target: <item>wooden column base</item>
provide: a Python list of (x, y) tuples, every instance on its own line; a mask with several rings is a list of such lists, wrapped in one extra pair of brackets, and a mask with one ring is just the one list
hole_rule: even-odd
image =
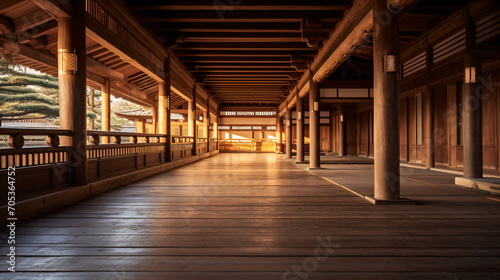
[(401, 199), (391, 200), (385, 200), (377, 199), (373, 197), (369, 196), (365, 196), (364, 198), (372, 203), (372, 204), (377, 205), (415, 205), (416, 203), (415, 201), (407, 198), (401, 197), (399, 198)]
[(318, 167), (310, 167), (306, 169), (309, 170), (321, 170), (326, 168)]

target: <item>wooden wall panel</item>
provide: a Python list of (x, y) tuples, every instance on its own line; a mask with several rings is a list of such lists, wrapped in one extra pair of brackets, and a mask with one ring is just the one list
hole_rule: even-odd
[(136, 156), (125, 156), (123, 157), (117, 157), (101, 159), (100, 164), (100, 172), (101, 178), (114, 176), (123, 174), (124, 172), (131, 171), (135, 171), (136, 161)]
[(448, 87), (444, 86), (434, 88), (434, 131), (435, 151), (434, 155), (436, 165), (444, 165), (448, 166), (448, 132), (447, 109), (447, 88)]
[[(498, 116), (499, 112), (498, 103), (498, 87), (491, 87), (483, 86), (483, 93), (484, 99), (482, 103), (482, 126), (483, 136), (483, 166), (485, 170), (498, 170), (498, 142), (497, 138), (498, 128)], [(497, 74), (497, 79), (499, 71), (492, 73), (487, 73), (485, 76)]]
[(374, 131), (373, 133), (374, 127), (373, 125), (374, 121), (374, 113), (375, 112), (371, 111), (370, 112), (369, 118), (370, 116), (369, 123), (369, 127), (370, 131), (369, 136), (369, 140), (370, 146), (369, 144), (370, 152), (370, 156), (374, 157), (374, 140), (373, 142), (374, 136)]
[(347, 113), (345, 119), (344, 117), (345, 122), (346, 154), (349, 155), (356, 155), (357, 153), (357, 113)]
[(329, 126), (322, 126), (320, 127), (321, 143), (321, 150), (324, 151), (330, 151), (331, 149), (331, 141), (330, 130)]
[(369, 144), (370, 138), (370, 111), (366, 111), (368, 112), (363, 112), (359, 114), (359, 123), (360, 127), (359, 131), (360, 135), (359, 140), (360, 138), (360, 145), (359, 143), (360, 149), (358, 150), (360, 150), (359, 154), (365, 156), (369, 156), (370, 152), (369, 150), (370, 148), (370, 142)]
[(88, 170), (87, 177), (89, 182), (92, 182), (98, 180), (99, 176), (99, 161), (94, 159), (95, 160), (89, 160), (88, 165)]
[(457, 117), (459, 113), (458, 102), (457, 98), (459, 98), (457, 94), (458, 90), (463, 85), (459, 84), (452, 83), (447, 85), (447, 109), (445, 117), (448, 125), (448, 140), (449, 154), (448, 158), (449, 166), (455, 168), (459, 168), (463, 167), (463, 150), (458, 141), (459, 133), (457, 129), (457, 124), (458, 120)]
[(145, 162), (147, 167), (149, 167), (160, 164), (161, 162), (161, 154), (159, 153), (155, 154), (150, 154), (146, 155), (146, 162)]
[(406, 161), (408, 161), (408, 118), (408, 113), (407, 98), (401, 98), (400, 101), (399, 122), (400, 126), (400, 159)]

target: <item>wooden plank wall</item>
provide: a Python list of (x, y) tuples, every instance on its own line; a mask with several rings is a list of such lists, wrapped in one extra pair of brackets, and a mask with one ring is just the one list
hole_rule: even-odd
[[(459, 141), (460, 103), (458, 99), (463, 85), (461, 77), (452, 74), (448, 80), (438, 77), (442, 81), (432, 85), (434, 122), (435, 158), (436, 166), (460, 170), (463, 170), (463, 147)], [(424, 141), (418, 143), (418, 133), (422, 133), (422, 141), (426, 138), (424, 125), (425, 107), (425, 99), (421, 97), (421, 112), (417, 110), (418, 95), (422, 96), (422, 85), (409, 82), (413, 86), (405, 88), (409, 91), (401, 93), (400, 106), (400, 159), (411, 164), (421, 165), (426, 162)], [(483, 73), (482, 111), (483, 119), (482, 129), (483, 133), (483, 165), (485, 172), (500, 172), (500, 88), (497, 84), (500, 79), (500, 68)], [(358, 106), (357, 119), (358, 125), (356, 140), (357, 149), (356, 154), (362, 156), (373, 156), (373, 148), (371, 144), (371, 132), (373, 128), (373, 120), (371, 116), (374, 107), (368, 108), (364, 105)], [(336, 119), (334, 119), (332, 151), (337, 152), (338, 142), (336, 138)], [(418, 114), (423, 114), (419, 121)], [(422, 131), (417, 131), (419, 124)]]

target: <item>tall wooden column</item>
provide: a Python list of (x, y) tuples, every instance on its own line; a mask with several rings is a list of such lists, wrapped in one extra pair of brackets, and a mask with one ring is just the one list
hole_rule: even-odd
[[(90, 89), (90, 96), (88, 97), (89, 101), (88, 107), (87, 109), (88, 113), (94, 113), (95, 101), (95, 91), (92, 87), (92, 89)], [(94, 130), (95, 128), (94, 118), (89, 118), (87, 126), (88, 130)]]
[(138, 119), (140, 120), (136, 120), (136, 132), (139, 133), (144, 133), (146, 132), (145, 127), (145, 122), (147, 122), (143, 119)]
[(166, 135), (165, 152), (165, 162), (172, 162), (171, 143), (171, 110), (170, 103), (171, 97), (170, 66), (170, 62), (169, 58), (166, 58), (164, 64), (165, 80), (159, 82), (158, 109), (158, 133)]
[(373, 0), (374, 28), (374, 144), (374, 195), (376, 200), (400, 200), (399, 145), (399, 85), (397, 69), (398, 67), (396, 58), (396, 68), (394, 72), (388, 71), (387, 65), (390, 65), (389, 55), (393, 54), (397, 57), (399, 53), (398, 30), (398, 20), (397, 16), (392, 14), (391, 20), (381, 23), (377, 15), (387, 13), (387, 0)]
[(203, 132), (203, 137), (205, 138), (209, 138), (208, 131), (209, 133), (209, 124), (208, 111), (204, 111), (203, 113), (203, 117), (204, 123), (203, 122), (204, 127)]
[(204, 113), (205, 134), (204, 138), (205, 137), (207, 138), (206, 147), (206, 152), (210, 152), (210, 122), (211, 118), (210, 105), (210, 95), (207, 95), (207, 100), (206, 105), (207, 109)]
[(152, 133), (158, 134), (158, 106), (153, 106), (152, 109), (152, 123), (153, 131)]
[(425, 143), (426, 148), (425, 153), (426, 168), (429, 169), (435, 167), (434, 150), (434, 101), (432, 89), (430, 86), (431, 78), (431, 73), (430, 69), (433, 63), (433, 50), (431, 45), (429, 44), (426, 50), (426, 78), (427, 80), (425, 90), (423, 94), (424, 109), (425, 115), (424, 119), (425, 127)]
[(296, 107), (297, 117), (296, 129), (297, 131), (297, 146), (296, 150), (297, 154), (296, 161), (298, 163), (302, 163), (305, 161), (304, 142), (304, 99), (298, 96), (298, 93), (297, 95)]
[(218, 141), (219, 137), (218, 122), (219, 122), (218, 119), (218, 109), (215, 113), (214, 111), (215, 114), (213, 126), (213, 133), (212, 137)]
[(276, 148), (275, 150), (277, 154), (283, 153), (282, 148), (281, 150), (282, 136), (282, 130), (281, 128), (282, 122), (281, 118), (278, 113), (276, 117)]
[(292, 144), (293, 140), (292, 135), (292, 114), (291, 109), (288, 108), (288, 104), (287, 103), (286, 114), (286, 128), (285, 135), (286, 133), (285, 152), (286, 158), (291, 158), (292, 156)]
[(330, 143), (330, 148), (331, 152), (335, 152), (336, 150), (336, 144), (335, 146), (336, 140), (336, 124), (335, 126), (336, 115), (334, 109), (332, 108), (329, 113), (329, 135), (331, 140)]
[(317, 83), (312, 80), (314, 75), (312, 71), (310, 71), (309, 88), (309, 113), (310, 145), (309, 152), (310, 164), (309, 169), (316, 169), (320, 168), (320, 149), (321, 145), (320, 124), (320, 110), (319, 106), (320, 102), (320, 96), (319, 87)]
[(197, 153), (197, 122), (196, 118), (197, 106), (196, 95), (197, 97), (196, 88), (196, 82), (193, 86), (192, 91), (192, 101), (188, 101), (188, 128), (189, 136), (193, 136), (193, 144), (192, 155), (196, 155)]
[(341, 106), (339, 106), (339, 135), (338, 133), (339, 141), (339, 156), (345, 156), (346, 154), (346, 136), (345, 134), (346, 128), (345, 121), (346, 123), (344, 112)]
[(194, 101), (188, 101), (188, 136), (194, 136), (194, 131), (195, 123), (194, 125), (195, 119), (195, 108)]
[(218, 126), (219, 122), (219, 110), (218, 106), (215, 112), (214, 111), (215, 115), (214, 132), (214, 137), (216, 140), (216, 150), (219, 150), (219, 137), (220, 139)]
[[(109, 78), (106, 78), (104, 84), (102, 88), (102, 98), (101, 105), (102, 109), (101, 120), (101, 130), (104, 131), (110, 131), (111, 129), (111, 110), (110, 105), (111, 107), (110, 93), (111, 91)], [(109, 136), (104, 136), (102, 140), (103, 143), (110, 143), (109, 138)]]
[[(481, 60), (474, 58), (466, 54), (464, 65), (464, 81), (462, 98), (462, 113), (463, 135), (463, 147), (464, 177), (469, 178), (483, 178), (483, 173), (482, 134), (482, 104), (481, 87), (478, 80), (481, 75)], [(466, 49), (469, 51), (476, 46), (476, 27), (471, 18), (468, 18), (466, 24)]]
[(72, 138), (64, 137), (60, 140), (62, 145), (71, 147), (68, 159), (68, 164), (70, 168), (71, 183), (74, 185), (85, 185), (87, 182), (87, 153), (86, 109), (86, 32), (84, 23), (85, 7), (85, 0), (76, 0), (70, 2), (72, 12), (70, 17), (58, 17), (58, 58), (60, 106), (60, 128), (64, 130), (71, 130), (73, 134)]
[(464, 177), (469, 178), (483, 178), (483, 165), (482, 136), (482, 105), (480, 93), (481, 93), (480, 85), (478, 84), (477, 77), (480, 77), (481, 73), (481, 61), (466, 56), (465, 67), (475, 67), (476, 76), (476, 80), (470, 83), (464, 82), (463, 88), (462, 115), (463, 132), (464, 172)]

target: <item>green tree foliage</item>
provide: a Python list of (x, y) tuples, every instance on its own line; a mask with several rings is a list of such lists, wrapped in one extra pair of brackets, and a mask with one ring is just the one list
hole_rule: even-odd
[[(45, 118), (53, 119), (53, 123), (59, 125), (59, 91), (58, 78), (44, 74), (39, 74), (25, 67), (11, 65), (0, 59), (0, 101), (0, 127), (2, 120), (40, 119)], [(87, 112), (88, 122), (95, 124), (89, 128), (99, 130), (101, 127), (101, 110), (102, 95), (100, 91), (87, 88)], [(118, 111), (122, 111), (142, 108), (140, 106), (120, 98), (112, 98), (111, 108), (113, 112)], [(125, 126), (133, 125), (134, 123), (111, 113), (111, 126), (112, 130), (120, 130)]]
[(0, 61), (3, 65), (0, 71), (0, 118), (7, 119), (20, 119), (57, 118), (59, 115), (58, 100), (58, 82), (57, 78), (44, 74), (36, 74), (32, 73), (25, 67), (14, 67), (5, 63), (4, 61)]

